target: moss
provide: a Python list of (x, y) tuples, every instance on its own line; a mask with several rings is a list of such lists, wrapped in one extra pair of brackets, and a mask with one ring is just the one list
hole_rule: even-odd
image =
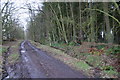
[(81, 69), (83, 70), (87, 70), (91, 68), (88, 64), (83, 61), (78, 61), (80, 62), (76, 62), (75, 65), (76, 66)]
[(104, 70), (114, 70), (116, 69), (112, 66), (108, 65), (104, 66), (101, 66), (101, 69)]
[(5, 53), (3, 52), (7, 52), (7, 48), (9, 47), (2, 47), (2, 51), (0, 48), (0, 52)]
[(102, 65), (103, 63), (100, 57), (101, 56), (88, 55), (86, 59), (87, 62), (94, 67), (98, 67)]
[(8, 63), (12, 64), (13, 63), (17, 62), (19, 58), (19, 54), (18, 53), (14, 53), (14, 54), (9, 55), (8, 59)]
[(119, 73), (114, 70), (104, 70), (103, 72), (108, 75), (112, 76), (113, 75), (117, 76), (118, 74)]

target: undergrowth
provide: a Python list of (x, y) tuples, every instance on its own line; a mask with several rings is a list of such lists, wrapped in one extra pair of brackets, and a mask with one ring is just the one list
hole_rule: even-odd
[[(112, 55), (113, 55), (113, 58), (117, 58), (115, 56), (119, 55), (120, 53), (120, 46), (114, 46), (109, 48), (107, 45), (96, 45), (86, 49), (88, 49), (88, 52), (85, 52), (81, 53), (79, 47), (81, 47), (81, 46), (80, 44), (76, 44), (73, 42), (68, 43), (70, 44), (60, 43), (56, 43), (52, 44), (52, 47), (55, 47), (59, 49), (63, 49), (66, 53), (73, 57), (77, 58), (81, 60), (81, 59), (87, 62), (88, 63), (90, 64), (88, 65), (96, 68), (99, 68), (103, 74), (106, 74), (111, 76), (113, 75), (118, 76), (118, 72), (117, 71), (114, 67), (115, 66), (113, 66), (108, 63), (109, 62), (108, 60), (106, 64), (105, 59), (103, 59), (103, 56), (108, 56), (108, 57)], [(83, 69), (85, 69), (89, 68), (87, 65), (82, 62), (78, 62), (74, 64), (77, 66), (79, 66)]]

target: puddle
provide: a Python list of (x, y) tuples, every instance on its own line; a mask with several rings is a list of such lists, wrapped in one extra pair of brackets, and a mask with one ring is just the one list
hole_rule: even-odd
[(22, 49), (25, 49), (23, 48), (25, 47), (21, 46)]
[(3, 79), (1, 80), (7, 80), (11, 77), (8, 76)]
[(6, 79), (10, 78), (10, 76), (8, 76), (4, 79)]
[(21, 50), (21, 53), (25, 53), (26, 51), (25, 50)]
[(25, 61), (28, 62), (28, 61), (27, 57), (24, 57)]

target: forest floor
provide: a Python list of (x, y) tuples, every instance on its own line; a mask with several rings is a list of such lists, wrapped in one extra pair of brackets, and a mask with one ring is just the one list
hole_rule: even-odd
[[(34, 77), (32, 78), (38, 77), (36, 78), (45, 77), (82, 77), (91, 77), (100, 78), (98, 77), (104, 78), (102, 77), (111, 78), (115, 78), (119, 77), (119, 72), (118, 74), (119, 69), (118, 65), (119, 65), (117, 61), (120, 61), (117, 59), (120, 57), (118, 56), (111, 56), (101, 53), (95, 51), (94, 53), (88, 53), (89, 49), (90, 43), (83, 43), (83, 45), (77, 46), (69, 46), (69, 47), (65, 45), (61, 47), (62, 46), (51, 46), (43, 45), (39, 43), (33, 41), (29, 41), (32, 43), (27, 42), (23, 42), (20, 46), (20, 43), (23, 41), (19, 40), (17, 41), (7, 42), (2, 46), (3, 50), (2, 48), (3, 57), (1, 58), (5, 58), (5, 55), (7, 55), (7, 57), (5, 65), (6, 71), (0, 73), (5, 73), (2, 75), (4, 79), (6, 77), (23, 78), (27, 78)], [(66, 73), (66, 72), (70, 74), (62, 75)], [(3, 67), (2, 61), (0, 65), (2, 65)], [(41, 76), (39, 75), (37, 74), (41, 74)], [(1, 67), (0, 69), (2, 71)], [(119, 57), (117, 58), (114, 57)], [(117, 70), (118, 68), (118, 72)], [(22, 73), (19, 73), (20, 72)], [(55, 74), (56, 73), (58, 74)], [(87, 76), (84, 76), (85, 75)]]

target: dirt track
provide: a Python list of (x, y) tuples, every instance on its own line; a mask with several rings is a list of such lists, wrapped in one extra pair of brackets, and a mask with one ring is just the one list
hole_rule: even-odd
[[(30, 42), (26, 41), (25, 41), (21, 43), (21, 51), (20, 51), (22, 56), (22, 60), (24, 64), (24, 65), (27, 69), (28, 70), (28, 74), (25, 75), (28, 75), (29, 73), (30, 78), (85, 78), (85, 77), (81, 72), (77, 71), (76, 71), (72, 69), (68, 66), (62, 62), (54, 58), (48, 54), (48, 53), (36, 48), (36, 47), (33, 46)], [(24, 75), (24, 77), (28, 77), (26, 76)]]

